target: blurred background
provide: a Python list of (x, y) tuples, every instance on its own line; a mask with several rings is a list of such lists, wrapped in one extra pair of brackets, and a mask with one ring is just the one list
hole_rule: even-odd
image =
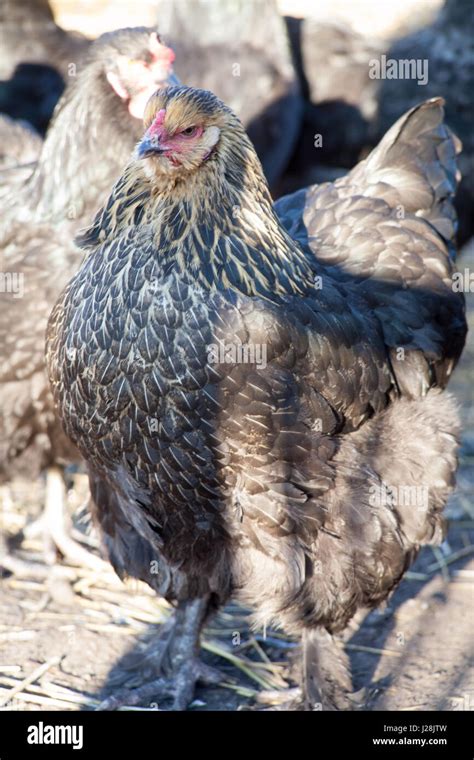
[[(348, 24), (356, 31), (363, 34), (372, 34), (387, 38), (398, 33), (405, 33), (429, 21), (440, 8), (443, 0), (402, 0), (396, 3), (381, 3), (376, 0), (334, 0), (330, 3), (319, 0), (278, 0), (277, 5), (282, 16), (309, 17), (321, 19), (339, 20)], [(92, 37), (121, 26), (140, 25), (153, 25), (156, 21), (156, 13), (162, 11), (163, 7), (170, 4), (170, 0), (138, 0), (134, 2), (127, 0), (51, 0), (51, 6), (58, 24), (67, 29), (73, 29)]]

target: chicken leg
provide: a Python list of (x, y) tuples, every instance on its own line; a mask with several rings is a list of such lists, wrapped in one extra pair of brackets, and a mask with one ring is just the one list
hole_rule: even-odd
[(70, 533), (71, 527), (66, 505), (66, 491), (63, 472), (59, 467), (50, 467), (47, 472), (45, 508), (44, 513), (43, 533), (46, 554), (52, 554), (56, 547), (63, 556), (73, 564), (99, 571), (109, 570), (109, 566), (104, 561), (87, 550), (71, 537)]
[(351, 694), (352, 688), (349, 663), (347, 656), (331, 635), (325, 629), (304, 629), (302, 638), (303, 656), (303, 704), (305, 710), (355, 710), (358, 706), (358, 694)]
[[(44, 553), (46, 564), (51, 566), (56, 561), (56, 549), (73, 565), (89, 568), (96, 571), (109, 572), (110, 568), (106, 562), (89, 551), (71, 537), (70, 533), (71, 527), (66, 505), (66, 490), (63, 471), (60, 467), (50, 467), (47, 471), (45, 504), (43, 512), (39, 518), (27, 526), (23, 531), (23, 537), (31, 538), (42, 534), (44, 545)], [(43, 575), (41, 566), (37, 563), (22, 561), (10, 555), (8, 551), (0, 559), (0, 566), (18, 576)]]
[(138, 668), (142, 674), (155, 676), (151, 681), (133, 689), (128, 688), (122, 689), (101, 703), (98, 710), (113, 710), (125, 705), (136, 705), (151, 700), (172, 699), (172, 710), (185, 710), (192, 700), (196, 683), (200, 682), (209, 685), (217, 685), (222, 679), (222, 675), (216, 670), (202, 663), (199, 658), (199, 641), (201, 629), (209, 609), (208, 597), (189, 601), (180, 602), (171, 617), (162, 625), (158, 639), (154, 641), (142, 656), (132, 655), (125, 667), (129, 670)]

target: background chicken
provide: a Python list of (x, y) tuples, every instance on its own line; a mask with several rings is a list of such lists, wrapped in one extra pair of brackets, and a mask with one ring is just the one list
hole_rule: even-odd
[[(362, 289), (348, 269), (340, 282), (324, 257), (319, 261), (317, 240), (302, 246), (286, 232), (274, 211), (260, 163), (237, 117), (210, 92), (170, 87), (156, 94), (147, 108), (145, 136), (93, 225), (79, 239), (89, 254), (57, 303), (49, 322), (47, 360), (55, 400), (66, 431), (88, 462), (95, 513), (116, 572), (142, 579), (177, 606), (151, 657), (161, 678), (131, 693), (119, 694), (103, 706), (111, 707), (152, 697), (172, 697), (175, 709), (188, 705), (196, 680), (215, 678), (197, 659), (199, 632), (208, 614), (232, 595), (253, 607), (255, 624), (275, 622), (303, 638), (303, 693), (306, 707), (350, 707), (347, 667), (330, 634), (342, 629), (360, 606), (373, 606), (385, 599), (423, 544), (442, 539), (442, 508), (454, 481), (458, 424), (453, 400), (441, 390), (462, 348), (464, 328), (460, 295), (457, 349), (446, 350), (447, 333), (436, 356), (431, 353), (432, 334), (451, 328), (438, 323), (442, 308), (434, 296), (432, 317), (414, 325), (412, 310), (397, 306), (398, 293), (406, 288), (422, 308), (427, 292), (410, 285), (412, 274), (398, 247), (407, 233), (426, 270), (445, 281), (451, 272), (448, 247), (435, 225), (449, 238), (455, 145), (441, 121), (441, 104), (435, 100), (408, 114), (352, 178), (352, 192), (333, 189), (355, 222), (369, 208), (389, 217), (399, 197), (406, 203), (406, 216), (386, 222), (392, 233), (382, 243), (372, 238), (366, 255), (378, 264), (377, 249), (391, 255)], [(399, 272), (392, 303), (399, 322), (419, 340), (407, 346), (409, 382), (395, 369), (386, 311), (376, 292), (388, 265)], [(421, 135), (420, 151), (430, 162), (402, 162), (410, 129)], [(265, 347), (265, 361), (239, 361), (225, 353), (236, 346)], [(405, 488), (424, 488), (425, 497), (414, 505), (382, 497)], [(336, 224), (332, 240), (336, 259), (348, 238)], [(442, 196), (435, 191), (442, 176), (447, 178)], [(366, 228), (352, 237), (356, 250)], [(443, 142), (445, 149), (428, 151)]]
[[(147, 98), (161, 83), (173, 81), (172, 52), (158, 41), (156, 31), (139, 27), (104, 35), (91, 46), (90, 55), (72, 81), (58, 107), (33, 174), (18, 192), (4, 200), (0, 233), (1, 272), (17, 276), (16, 286), (3, 294), (0, 303), (0, 353), (3, 358), (0, 373), (0, 479), (5, 481), (20, 473), (30, 478), (49, 468), (45, 532), (57, 547), (72, 560), (99, 566), (99, 561), (74, 544), (64, 532), (64, 486), (61, 472), (64, 465), (78, 458), (58, 427), (44, 369), (44, 333), (49, 312), (62, 289), (77, 269), (81, 256), (72, 241), (76, 230), (85, 225), (118, 175), (141, 131), (141, 116)], [(1, 564), (13, 567), (11, 559), (3, 558)], [(90, 159), (100, 155), (100, 161)]]
[(2, 0), (0, 11), (0, 111), (15, 118), (25, 119), (41, 132), (46, 130), (54, 108), (73, 72), (90, 45), (90, 40), (78, 33), (65, 31), (56, 24), (48, 0)]
[(301, 130), (288, 166), (278, 186), (278, 194), (319, 182), (332, 180), (354, 166), (366, 151), (370, 141), (370, 126), (375, 116), (377, 107), (377, 83), (370, 79), (368, 61), (378, 56), (383, 48), (380, 41), (367, 38), (343, 24), (310, 18), (295, 18), (290, 16), (285, 19), (290, 37), (294, 62), (299, 76), (301, 91), (304, 97), (304, 108)]
[(244, 124), (262, 163), (268, 183), (273, 186), (286, 168), (300, 133), (303, 109), (298, 79), (292, 60), (287, 32), (275, 0), (182, 0), (173, 3), (167, 0), (158, 6), (158, 23), (169, 44), (176, 52), (176, 72), (182, 82), (188, 85), (211, 90), (231, 106)]
[(0, 198), (8, 194), (17, 187), (21, 186), (32, 174), (42, 147), (42, 138), (27, 122), (11, 119), (10, 117), (0, 114)]

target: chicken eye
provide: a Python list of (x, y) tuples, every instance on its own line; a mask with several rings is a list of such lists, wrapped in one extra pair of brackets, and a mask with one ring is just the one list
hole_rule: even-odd
[(194, 136), (196, 134), (197, 128), (196, 126), (191, 126), (182, 130), (180, 134), (185, 136), (188, 137)]

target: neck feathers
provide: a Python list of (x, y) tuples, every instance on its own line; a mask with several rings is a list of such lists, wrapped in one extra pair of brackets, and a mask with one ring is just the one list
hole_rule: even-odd
[(103, 200), (111, 183), (115, 181), (128, 157), (140, 132), (141, 124), (136, 119), (136, 135), (133, 131), (134, 124), (124, 105), (119, 100), (105, 81), (102, 70), (97, 67), (89, 67), (79, 75), (77, 80), (67, 91), (57, 106), (54, 118), (45, 140), (37, 168), (26, 186), (27, 201), (38, 219), (81, 226)]
[(84, 248), (94, 248), (112, 240), (120, 240), (119, 245), (143, 245), (141, 234), (146, 226), (165, 272), (176, 271), (183, 279), (190, 279), (208, 289), (228, 289), (272, 299), (278, 295), (306, 292), (314, 287), (314, 271), (303, 252), (282, 227), (273, 210), (272, 200), (257, 156), (244, 132), (245, 140), (236, 141), (235, 146), (220, 146), (220, 155), (213, 157), (204, 165), (184, 178), (165, 178), (158, 190), (155, 181), (146, 176), (140, 162), (131, 162), (114, 188), (107, 204), (97, 215), (92, 226), (75, 241)]

